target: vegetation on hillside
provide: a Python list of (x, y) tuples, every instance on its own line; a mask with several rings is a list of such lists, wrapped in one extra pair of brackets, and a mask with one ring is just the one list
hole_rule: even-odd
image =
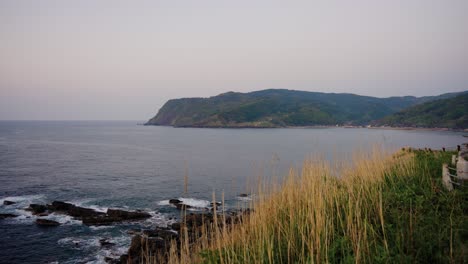
[(414, 106), (379, 120), (376, 124), (381, 125), (401, 127), (430, 127), (464, 129), (468, 128), (468, 93), (464, 93), (453, 98), (437, 100)]
[[(247, 217), (242, 218), (240, 224), (226, 225), (222, 217), (201, 231), (204, 235), (194, 243), (190, 243), (187, 237), (178, 244), (174, 244), (169, 259), (169, 263), (464, 263), (468, 261), (466, 252), (468, 233), (468, 194), (466, 187), (449, 192), (444, 189), (441, 183), (441, 164), (448, 162), (453, 153), (417, 151), (406, 150), (389, 157), (377, 152), (364, 156), (351, 165), (328, 165), (323, 162), (306, 161), (301, 172), (292, 171), (282, 184), (261, 184), (257, 191), (257, 200), (252, 204), (254, 211)], [(153, 259), (149, 256), (148, 263)]]
[[(248, 93), (237, 93), (231, 92), (208, 98), (188, 98), (169, 100), (160, 110), (156, 116), (148, 121), (146, 125), (167, 125), (179, 127), (275, 127), (349, 124), (362, 125), (391, 114), (413, 105), (435, 99), (440, 97), (423, 97), (419, 98), (409, 96), (403, 97), (378, 98), (351, 94), (320, 93), (314, 92), (296, 91), (281, 89), (266, 90)], [(455, 94), (446, 94), (441, 97), (451, 97)]]

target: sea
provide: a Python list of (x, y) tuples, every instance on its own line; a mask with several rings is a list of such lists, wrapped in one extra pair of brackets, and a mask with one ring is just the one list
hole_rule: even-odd
[[(326, 128), (231, 129), (183, 128), (138, 125), (142, 121), (0, 121), (0, 213), (12, 213), (20, 216), (0, 220), (0, 263), (105, 263), (105, 257), (117, 258), (128, 250), (131, 240), (128, 230), (165, 227), (181, 218), (181, 213), (167, 201), (176, 198), (193, 207), (193, 211), (204, 211), (213, 199), (225, 201), (226, 207), (238, 207), (252, 197), (240, 197), (252, 193), (252, 187), (258, 179), (270, 176), (283, 177), (291, 168), (299, 169), (306, 159), (319, 159), (332, 162), (350, 159), (356, 154), (379, 148), (388, 151), (395, 151), (402, 147), (441, 149), (452, 149), (468, 140), (463, 132), (443, 131), (399, 130), (330, 127)], [(52, 214), (43, 218), (59, 221), (61, 226), (46, 228), (35, 225), (37, 217), (25, 210), (31, 203), (46, 204), (56, 200), (67, 202), (105, 212), (109, 208), (118, 208), (126, 210), (146, 210), (152, 217), (141, 222), (123, 223), (107, 226), (89, 227), (66, 215)], [(104, 247), (100, 245), (101, 238), (113, 243)], [(3, 205), (4, 200), (13, 201), (14, 205)]]

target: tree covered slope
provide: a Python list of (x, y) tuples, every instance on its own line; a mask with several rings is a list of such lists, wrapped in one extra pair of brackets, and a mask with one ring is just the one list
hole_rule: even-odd
[(416, 104), (436, 99), (436, 97), (425, 97), (419, 98), (410, 96), (402, 97), (379, 98), (352, 94), (344, 94), (309, 92), (280, 89), (265, 90), (247, 93), (240, 93), (230, 92), (207, 98), (186, 98), (170, 100), (160, 109), (156, 116), (148, 121), (146, 125), (164, 125), (180, 127), (274, 127), (349, 124), (358, 125), (369, 124), (372, 120), (377, 120)]
[(406, 127), (450, 128), (459, 129), (464, 129), (468, 128), (468, 93), (464, 93), (455, 97), (447, 99), (441, 99), (420, 104), (401, 111), (377, 121), (375, 124), (387, 126)]

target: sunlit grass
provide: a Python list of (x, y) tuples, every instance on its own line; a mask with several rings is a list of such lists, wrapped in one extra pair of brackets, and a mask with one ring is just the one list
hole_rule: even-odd
[[(449, 193), (444, 190), (440, 182), (440, 170), (442, 163), (450, 159), (451, 153), (414, 151), (402, 151), (392, 155), (376, 150), (371, 152), (356, 154), (352, 164), (331, 164), (321, 160), (309, 160), (304, 162), (301, 172), (291, 169), (288, 176), (281, 181), (261, 179), (255, 191), (256, 195), (251, 205), (255, 212), (239, 219), (241, 223), (229, 226), (224, 215), (215, 218), (214, 222), (200, 229), (196, 239), (190, 238), (186, 228), (181, 231), (182, 240), (179, 244), (174, 243), (168, 258), (168, 263), (415, 263), (461, 263), (465, 261), (466, 235), (466, 190), (459, 190)], [(217, 199), (213, 193), (213, 201)]]

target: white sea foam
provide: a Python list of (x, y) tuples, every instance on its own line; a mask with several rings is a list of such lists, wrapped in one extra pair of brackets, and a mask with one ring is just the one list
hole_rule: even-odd
[[(194, 198), (178, 198), (181, 202), (183, 204), (190, 206), (189, 211), (195, 211), (206, 210), (206, 208), (211, 207), (211, 202), (207, 200), (200, 199)], [(158, 205), (163, 206), (171, 206), (175, 207), (175, 205), (170, 204), (169, 200), (163, 200), (158, 202)]]
[(163, 200), (161, 201), (160, 202), (159, 200), (158, 205), (163, 206), (165, 206), (170, 205), (169, 200)]
[(205, 208), (210, 206), (210, 201), (200, 199), (192, 198), (180, 198), (178, 199), (182, 201), (182, 203), (193, 207), (200, 208)]
[(100, 206), (92, 204), (95, 200), (96, 199), (80, 199), (82, 200), (77, 200), (70, 202), (73, 204), (77, 206), (88, 208), (92, 209), (99, 212), (107, 212), (108, 208), (109, 207)]
[[(188, 205), (192, 207), (199, 208), (205, 208), (210, 206), (211, 205), (210, 201), (205, 200), (201, 199), (191, 198), (178, 198), (183, 204)], [(158, 205), (163, 206), (171, 205), (169, 202), (169, 200), (163, 200), (158, 202)]]
[(65, 247), (70, 247), (79, 250), (85, 250), (93, 248), (97, 248), (100, 247), (99, 237), (67, 237), (61, 239), (57, 242), (60, 246)]
[(255, 196), (254, 194), (250, 194), (252, 195), (244, 196), (237, 196), (236, 199), (242, 201), (252, 201)]
[(170, 218), (166, 215), (162, 214), (158, 212), (150, 212), (152, 211), (148, 212), (151, 216), (151, 218), (146, 219), (142, 224), (145, 226), (153, 226), (166, 227), (177, 221), (174, 219), (168, 219)]
[(101, 226), (89, 226), (90, 229), (95, 231), (100, 230), (102, 230), (114, 228), (114, 226), (112, 225), (103, 225)]
[(106, 241), (115, 244), (108, 247), (101, 247), (100, 240), (106, 237), (96, 236), (72, 237), (63, 238), (59, 240), (58, 243), (60, 246), (70, 248), (81, 251), (91, 251), (96, 252), (91, 256), (87, 256), (83, 258), (78, 259), (74, 259), (64, 262), (67, 263), (90, 263), (97, 264), (106, 263), (105, 260), (106, 257), (117, 258), (126, 253), (130, 244), (131, 237), (127, 235), (118, 236), (110, 238), (106, 238)]
[(12, 201), (16, 203), (14, 204), (9, 206), (17, 207), (20, 206), (29, 205), (30, 203), (39, 202), (43, 202), (44, 195), (25, 195), (23, 196), (12, 196), (0, 198), (0, 202), (3, 206), (3, 202), (7, 200), (8, 201)]
[(56, 221), (63, 225), (81, 225), (82, 223), (82, 221), (78, 220), (76, 220), (71, 216), (63, 214), (60, 214), (52, 213), (47, 216), (43, 217), (40, 218)]

